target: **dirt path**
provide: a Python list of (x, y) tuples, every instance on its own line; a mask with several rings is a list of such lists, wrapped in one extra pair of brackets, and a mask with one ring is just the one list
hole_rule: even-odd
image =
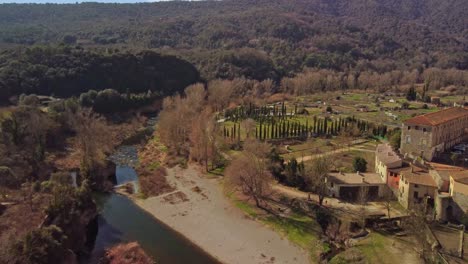
[[(362, 206), (357, 204), (345, 202), (335, 198), (325, 197), (323, 206), (330, 208), (357, 215), (362, 214)], [(276, 184), (272, 186), (275, 191), (291, 198), (308, 199), (310, 193), (303, 192), (294, 188), (284, 186), (282, 185)], [(387, 210), (382, 202), (368, 202), (366, 206), (366, 212), (369, 214), (380, 214), (387, 215)], [(401, 216), (406, 213), (396, 208), (392, 208), (390, 213), (392, 217)], [(310, 199), (318, 204), (318, 196), (314, 194), (310, 194)]]
[[(320, 157), (325, 157), (340, 153), (347, 152), (355, 150), (357, 151), (368, 152), (375, 152), (374, 150), (370, 150), (357, 147), (344, 147), (346, 148), (342, 148), (330, 151), (323, 153), (310, 155), (302, 157), (298, 157), (297, 160), (299, 162), (312, 160), (316, 159)], [(287, 160), (285, 160), (285, 163), (290, 162)]]
[(184, 235), (193, 242), (224, 263), (260, 264), (287, 263), (309, 263), (309, 257), (306, 251), (294, 245), (274, 231), (253, 220), (249, 219), (225, 197), (219, 179), (205, 179), (194, 167), (189, 167), (186, 171), (177, 168), (168, 170), (168, 181), (176, 187), (177, 191), (157, 197), (149, 198), (145, 200), (138, 200), (137, 204), (163, 222)]

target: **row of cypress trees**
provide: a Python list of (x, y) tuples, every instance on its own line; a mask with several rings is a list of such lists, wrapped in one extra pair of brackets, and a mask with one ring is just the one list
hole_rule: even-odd
[[(274, 122), (259, 122), (255, 130), (255, 139), (263, 140), (297, 138), (306, 139), (310, 137), (323, 136), (336, 136), (344, 129), (348, 128), (348, 126), (356, 126), (361, 133), (366, 133), (373, 136), (384, 137), (388, 134), (388, 128), (384, 125), (379, 125), (366, 121), (357, 119), (354, 117), (341, 118), (333, 120), (329, 118), (318, 118), (314, 116), (310, 125), (308, 119), (304, 125), (299, 122), (294, 122), (287, 120), (281, 120)], [(240, 122), (229, 128), (225, 126), (223, 128), (223, 137), (239, 141), (241, 140), (241, 128)]]

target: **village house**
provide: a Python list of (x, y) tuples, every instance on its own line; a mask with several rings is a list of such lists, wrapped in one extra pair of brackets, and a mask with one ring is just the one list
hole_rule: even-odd
[(405, 209), (409, 209), (414, 207), (414, 205), (427, 203), (425, 202), (431, 203), (437, 194), (437, 184), (426, 169), (419, 168), (412, 165), (410, 169), (401, 172), (399, 187), (398, 199), (400, 203)]
[[(349, 201), (358, 201), (360, 193), (364, 190), (367, 192), (366, 197), (370, 200), (374, 200), (379, 198), (384, 197), (388, 189), (385, 183), (381, 179), (380, 175), (376, 173), (345, 173), (339, 172), (337, 173), (329, 173), (327, 179), (327, 184), (329, 195), (333, 197), (338, 198)], [(366, 186), (367, 190), (365, 190)]]
[(402, 154), (411, 158), (421, 157), (429, 161), (440, 154), (466, 139), (468, 132), (468, 108), (453, 107), (436, 112), (422, 115), (407, 120), (403, 123), (402, 132), (402, 137), (400, 151)]
[(450, 186), (449, 191), (452, 202), (451, 207), (448, 207), (446, 211), (446, 218), (450, 220), (454, 218), (460, 219), (460, 217), (468, 212), (468, 170), (461, 171), (454, 171), (450, 173)]
[(392, 148), (389, 144), (379, 144), (376, 149), (375, 172), (380, 176), (382, 181), (387, 184), (390, 188), (395, 187), (395, 182), (398, 187), (399, 175), (390, 171), (390, 169), (397, 169), (402, 168), (403, 164), (403, 160), (401, 158)]

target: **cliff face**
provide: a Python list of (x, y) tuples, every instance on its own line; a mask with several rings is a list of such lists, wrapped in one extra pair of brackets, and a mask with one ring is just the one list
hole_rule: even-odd
[(143, 250), (140, 245), (136, 242), (132, 242), (130, 243), (117, 245), (107, 250), (105, 257), (101, 258), (100, 264), (151, 264), (155, 263)]

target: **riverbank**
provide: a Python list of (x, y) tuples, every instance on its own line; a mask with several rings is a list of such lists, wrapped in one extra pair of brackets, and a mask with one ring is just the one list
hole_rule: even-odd
[(260, 263), (264, 264), (271, 263), (309, 263), (309, 256), (306, 251), (294, 245), (274, 231), (258, 222), (247, 217), (241, 210), (237, 208), (225, 197), (220, 180), (216, 178), (209, 178), (198, 171), (196, 167), (191, 166), (184, 170), (177, 167), (168, 170), (167, 181), (175, 187), (175, 191), (143, 200), (135, 199), (136, 204), (167, 225), (178, 232), (223, 263)]

